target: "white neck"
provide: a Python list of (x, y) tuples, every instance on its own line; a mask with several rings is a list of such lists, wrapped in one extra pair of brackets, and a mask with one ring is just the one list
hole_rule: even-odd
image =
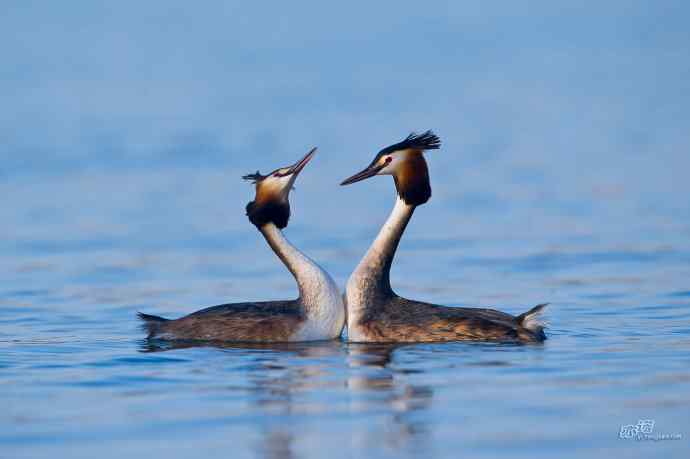
[(407, 204), (398, 196), (393, 210), (369, 249), (349, 279), (346, 290), (346, 302), (348, 313), (348, 330), (349, 338), (352, 338), (352, 325), (356, 325), (366, 309), (374, 307), (383, 300), (394, 295), (390, 285), (390, 270), (394, 256), (403, 233), (414, 212), (415, 206)]
[(295, 339), (299, 340), (322, 339), (334, 338), (340, 336), (344, 322), (345, 310), (341, 295), (334, 281), (325, 270), (290, 243), (279, 229), (272, 223), (267, 223), (259, 228), (271, 248), (286, 266), (295, 278), (299, 289), (300, 301), (308, 318), (304, 328)]

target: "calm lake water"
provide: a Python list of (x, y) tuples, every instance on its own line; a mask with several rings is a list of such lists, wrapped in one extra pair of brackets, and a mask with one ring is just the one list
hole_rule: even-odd
[[(508, 453), (536, 457), (565, 457), (615, 452), (629, 457), (682, 456), (688, 451), (690, 392), (690, 254), (684, 237), (647, 241), (632, 237), (612, 241), (564, 224), (560, 230), (543, 224), (558, 206), (545, 192), (541, 208), (525, 208), (518, 198), (486, 206), (460, 191), (457, 203), (437, 184), (437, 196), (417, 213), (402, 243), (392, 281), (405, 296), (454, 305), (495, 305), (515, 314), (540, 301), (550, 301), (548, 339), (543, 345), (429, 344), (394, 347), (355, 345), (338, 342), (276, 347), (194, 347), (168, 350), (146, 342), (134, 316), (138, 310), (174, 317), (223, 301), (290, 298), (297, 293), (290, 276), (241, 213), (242, 203), (252, 194), (228, 161), (227, 168), (193, 169), (160, 167), (148, 172), (94, 172), (22, 179), (3, 184), (15, 237), (3, 241), (0, 302), (1, 457), (119, 457), (123, 456), (294, 457), (416, 456), (455, 457), (463, 451), (482, 458)], [(385, 217), (394, 198), (390, 178), (381, 178), (354, 191), (382, 194), (369, 200), (350, 198), (350, 190), (314, 180), (325, 161), (317, 159), (304, 172), (292, 196), (294, 221), (285, 233), (334, 274), (341, 286)], [(618, 439), (621, 426), (641, 419), (654, 419), (656, 433), (683, 434), (683, 440), (641, 441)], [(334, 212), (324, 192), (337, 194), (354, 218)], [(635, 230), (635, 221), (615, 221), (621, 234)], [(611, 232), (606, 214), (593, 212)]]
[[(259, 7), (169, 2), (169, 7), (132, 4), (31, 7), (21, 1), (3, 13), (0, 172), (0, 458), (174, 458), (529, 457), (690, 457), (690, 420), (690, 96), (688, 9), (683, 3), (614, 2), (565, 7), (536, 1), (531, 9), (460, 2), (423, 7), (276, 5), (272, 15)], [(223, 302), (296, 297), (295, 283), (243, 214), (253, 189), (239, 177), (292, 163), (316, 144), (320, 152), (299, 178), (291, 198), (293, 217), (285, 234), (344, 284), (390, 211), (394, 198), (392, 179), (380, 177), (342, 189), (336, 184), (369, 163), (376, 151), (415, 130), (436, 129), (445, 147), (428, 154), (434, 196), (416, 213), (404, 237), (391, 275), (394, 288), (403, 296), (448, 305), (494, 307), (513, 313), (550, 301), (546, 343), (527, 346), (470, 343), (370, 346), (333, 342), (287, 346), (170, 348), (146, 341), (136, 319), (137, 310), (173, 318)], [(664, 441), (620, 439), (621, 427), (653, 419), (653, 434), (683, 437)]]

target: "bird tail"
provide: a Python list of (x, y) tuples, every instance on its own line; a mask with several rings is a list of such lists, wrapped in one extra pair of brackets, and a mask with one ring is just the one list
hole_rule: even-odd
[(548, 306), (548, 302), (543, 304), (540, 304), (532, 308), (526, 312), (517, 316), (516, 318), (516, 322), (523, 327), (537, 334), (543, 335), (543, 330), (547, 325), (542, 316), (543, 311), (546, 306)]
[(170, 320), (157, 316), (138, 312), (136, 316), (143, 321), (142, 327), (148, 332), (148, 337), (151, 338), (155, 336), (159, 332), (162, 325)]

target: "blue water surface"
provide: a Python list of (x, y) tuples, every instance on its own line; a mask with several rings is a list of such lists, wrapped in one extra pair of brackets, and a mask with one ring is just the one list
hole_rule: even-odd
[[(10, 1), (0, 16), (0, 199), (0, 458), (227, 458), (574, 457), (687, 458), (690, 451), (690, 28), (687, 2), (468, 2), (370, 2), (254, 4), (243, 2), (76, 2), (47, 4)], [(380, 177), (342, 189), (337, 183), (367, 165), (378, 149), (428, 127), (440, 134), (444, 148), (427, 153), (433, 188), (432, 201), (418, 209), (402, 241), (392, 274), (393, 287), (404, 296), (446, 305), (496, 307), (514, 314), (549, 301), (547, 342), (528, 346), (462, 343), (379, 346), (330, 342), (284, 346), (177, 347), (146, 341), (136, 319), (137, 310), (172, 318), (223, 302), (292, 298), (298, 293), (293, 280), (243, 214), (253, 190), (240, 176), (293, 163), (314, 145), (320, 151), (300, 177), (291, 196), (292, 220), (285, 234), (343, 284), (390, 211), (395, 195), (391, 178)], [(663, 441), (620, 439), (621, 427), (653, 419), (653, 434), (681, 437)]]

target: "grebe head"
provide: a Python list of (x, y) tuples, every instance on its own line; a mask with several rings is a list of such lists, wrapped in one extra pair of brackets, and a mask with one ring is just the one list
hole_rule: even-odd
[(380, 150), (368, 167), (344, 181), (340, 185), (348, 185), (376, 175), (393, 175), (396, 187), (399, 196), (409, 205), (421, 205), (428, 201), (431, 195), (431, 190), (426, 162), (423, 156), (423, 151), (440, 148), (441, 141), (431, 130), (419, 135), (412, 133), (402, 141)]
[(317, 148), (312, 148), (305, 156), (293, 165), (277, 169), (266, 175), (262, 175), (259, 171), (253, 174), (249, 174), (241, 177), (245, 180), (252, 181), (255, 185), (255, 199), (246, 205), (247, 216), (252, 223), (258, 227), (271, 222), (281, 229), (287, 226), (290, 215), (289, 194), (298, 175), (313, 157)]

